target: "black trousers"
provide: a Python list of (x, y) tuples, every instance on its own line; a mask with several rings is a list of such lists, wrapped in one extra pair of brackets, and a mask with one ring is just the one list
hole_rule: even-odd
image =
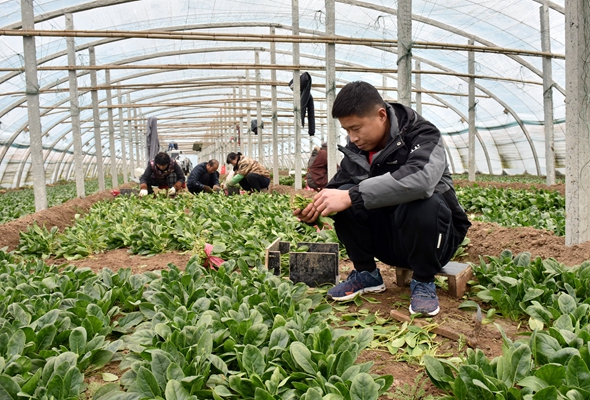
[(265, 189), (269, 187), (270, 182), (270, 178), (267, 178), (261, 175), (253, 173), (248, 173), (239, 183), (243, 190), (248, 191), (260, 191), (261, 189)]
[(146, 183), (147, 185), (148, 194), (152, 194), (153, 192), (153, 186), (156, 186), (160, 188), (170, 188), (174, 186), (174, 185), (178, 180), (177, 176), (175, 172), (171, 172), (168, 176), (161, 180), (153, 179), (152, 178), (148, 179)]
[(422, 282), (432, 282), (435, 275), (452, 257), (464, 238), (453, 226), (451, 211), (441, 195), (436, 193), (429, 198), (402, 204), (396, 206), (373, 209), (358, 208), (352, 207), (333, 216), (336, 233), (346, 249), (349, 257), (358, 271), (373, 271), (376, 267), (374, 257), (386, 264), (413, 270), (413, 278)]

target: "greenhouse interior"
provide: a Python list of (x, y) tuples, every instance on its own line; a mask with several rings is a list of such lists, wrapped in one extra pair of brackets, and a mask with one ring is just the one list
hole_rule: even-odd
[[(0, 397), (8, 399), (329, 399), (590, 399), (590, 78), (590, 3), (586, 0), (181, 0), (164, 3), (153, 0), (0, 0), (0, 206)], [(347, 165), (352, 138), (346, 118), (332, 116), (335, 100), (342, 89), (359, 82), (370, 83), (386, 103), (412, 110), (436, 128), (441, 150), (429, 159), (441, 158), (451, 190), (471, 226), (436, 273), (437, 315), (415, 321), (413, 268), (396, 266), (371, 252), (383, 277), (383, 290), (364, 290), (337, 304), (334, 289), (363, 273), (339, 224), (347, 207), (383, 207), (364, 180), (374, 171), (369, 151), (364, 178), (352, 177)], [(156, 154), (165, 152), (186, 174), (166, 192), (146, 188), (146, 176), (162, 174)], [(338, 176), (354, 180), (346, 207), (332, 208), (327, 202)], [(321, 147), (328, 190), (310, 186), (311, 169)], [(263, 189), (242, 175), (246, 159), (265, 172)], [(305, 281), (325, 267), (334, 290)], [(192, 190), (190, 179), (196, 169), (217, 178)], [(394, 171), (395, 188), (412, 191)], [(317, 219), (308, 220), (304, 210), (311, 208)]]

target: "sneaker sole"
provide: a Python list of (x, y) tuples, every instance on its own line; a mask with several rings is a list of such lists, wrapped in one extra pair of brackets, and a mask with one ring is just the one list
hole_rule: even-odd
[(350, 300), (354, 298), (358, 295), (361, 295), (365, 293), (379, 293), (384, 292), (386, 289), (385, 283), (381, 285), (372, 287), (365, 288), (353, 293), (343, 296), (339, 297), (335, 297), (331, 295), (328, 295), (329, 298), (335, 301), (345, 301)]
[(411, 305), (409, 307), (409, 311), (411, 315), (417, 314), (421, 314), (425, 316), (436, 316), (440, 311), (440, 307), (437, 307), (434, 311), (430, 312), (417, 312), (413, 311)]

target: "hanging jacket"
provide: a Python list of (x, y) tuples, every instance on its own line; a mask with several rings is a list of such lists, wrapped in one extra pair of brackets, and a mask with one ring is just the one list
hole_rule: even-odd
[[(308, 134), (313, 137), (315, 133), (315, 112), (314, 101), (311, 92), (312, 80), (310, 75), (308, 72), (304, 72), (304, 73), (300, 75), (300, 101), (301, 119), (302, 127), (306, 126), (305, 125), (305, 117), (307, 113), (308, 119)], [(289, 83), (290, 90), (293, 90), (293, 79)]]
[(351, 142), (347, 143), (346, 147), (338, 146), (344, 156), (341, 167), (328, 184), (327, 188), (338, 188), (345, 184), (355, 184), (348, 190), (354, 207), (363, 207), (370, 209), (388, 207), (430, 197), (434, 192), (441, 193), (452, 212), (454, 225), (461, 233), (466, 233), (470, 223), (456, 196), (448, 166), (442, 138), (438, 128), (411, 109), (395, 102), (385, 105), (391, 125), (389, 138), (384, 148), (373, 155), (371, 165), (368, 161), (368, 152), (361, 150)]

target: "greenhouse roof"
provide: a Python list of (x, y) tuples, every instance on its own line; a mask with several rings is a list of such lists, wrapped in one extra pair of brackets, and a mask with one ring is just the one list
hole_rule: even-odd
[[(109, 153), (106, 87), (112, 87), (113, 105), (123, 105), (121, 121), (144, 132), (147, 118), (156, 116), (161, 141), (175, 140), (188, 153), (193, 143), (214, 144), (213, 121), (226, 117), (249, 96), (253, 119), (256, 114), (256, 101), (255, 82), (256, 66), (260, 67), (260, 95), (264, 121), (271, 118), (271, 71), (276, 71), (279, 125), (289, 131), (293, 118), (293, 95), (287, 84), (293, 77), (292, 1), (288, 0), (181, 0), (169, 2), (112, 0), (84, 1), (70, 0), (34, 1), (35, 28), (40, 33), (35, 37), (45, 164), (53, 180), (71, 177), (73, 148), (68, 75), (66, 13), (73, 14), (82, 141), (85, 154), (95, 154), (91, 84), (89, 47), (95, 48), (102, 137), (101, 147)], [(413, 76), (412, 100), (421, 92), (421, 113), (442, 131), (453, 173), (467, 170), (468, 146), (468, 41), (472, 40), (475, 54), (475, 81), (477, 142), (475, 146), (477, 169), (484, 173), (521, 173), (544, 174), (544, 145), (543, 64), (540, 13), (543, 0), (413, 0), (412, 5), (412, 44)], [(338, 88), (350, 81), (365, 80), (377, 86), (386, 100), (397, 100), (397, 1), (372, 1), (336, 0), (335, 33), (341, 40), (336, 42), (336, 82)], [(20, 1), (0, 1), (0, 135), (0, 185), (19, 186), (28, 183), (29, 144), (24, 65)], [(300, 70), (311, 73), (319, 136), (324, 133), (326, 114), (326, 7), (324, 1), (299, 0)], [(557, 170), (563, 172), (565, 140), (565, 50), (564, 1), (548, 1), (549, 11), (555, 145)], [(276, 46), (276, 62), (271, 61), (271, 45)], [(110, 86), (105, 85), (107, 65), (110, 72)], [(114, 108), (114, 120), (119, 121), (118, 108)]]

